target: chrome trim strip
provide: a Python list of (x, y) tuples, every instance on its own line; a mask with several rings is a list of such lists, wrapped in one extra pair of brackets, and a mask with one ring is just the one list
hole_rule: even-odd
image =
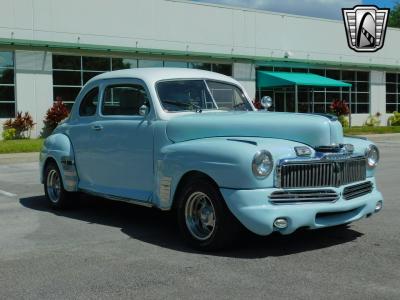
[(366, 157), (362, 155), (347, 154), (324, 154), (319, 157), (309, 158), (297, 158), (281, 159), (276, 167), (275, 174), (275, 187), (280, 188), (296, 188), (319, 187), (326, 187), (333, 186), (337, 187), (359, 181), (364, 181), (366, 178)]
[(284, 190), (272, 192), (269, 196), (269, 202), (275, 205), (298, 204), (323, 203), (323, 202), (330, 203), (334, 203), (340, 198), (338, 193), (331, 189), (324, 189), (320, 190)]
[(293, 164), (302, 163), (306, 164), (313, 163), (323, 163), (335, 161), (334, 162), (346, 161), (351, 159), (355, 159), (359, 158), (360, 159), (365, 158), (365, 155), (360, 154), (342, 153), (324, 153), (316, 152), (316, 156), (311, 158), (300, 157), (290, 158), (286, 158), (278, 160), (278, 165), (289, 164)]
[(367, 182), (364, 182), (349, 186), (344, 188), (342, 195), (345, 200), (349, 200), (357, 198), (370, 193), (373, 191), (373, 183), (369, 181), (365, 181)]
[(160, 200), (163, 204), (167, 204), (168, 203), (170, 198), (170, 194), (172, 178), (170, 177), (163, 177), (160, 179), (159, 188), (159, 192)]

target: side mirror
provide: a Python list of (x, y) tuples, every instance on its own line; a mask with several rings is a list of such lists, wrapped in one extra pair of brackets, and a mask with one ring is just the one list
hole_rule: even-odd
[(141, 107), (140, 105), (139, 111), (139, 115), (142, 116), (146, 116), (149, 112), (149, 107), (146, 105), (142, 105)]
[(268, 110), (272, 105), (272, 98), (269, 96), (263, 96), (261, 99), (260, 103), (262, 107), (266, 110)]

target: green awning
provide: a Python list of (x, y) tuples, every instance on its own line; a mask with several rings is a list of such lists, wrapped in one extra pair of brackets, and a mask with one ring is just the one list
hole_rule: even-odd
[(351, 84), (337, 80), (310, 73), (271, 72), (265, 71), (257, 71), (257, 82), (258, 88), (268, 88), (288, 86), (307, 86), (330, 87), (351, 87)]

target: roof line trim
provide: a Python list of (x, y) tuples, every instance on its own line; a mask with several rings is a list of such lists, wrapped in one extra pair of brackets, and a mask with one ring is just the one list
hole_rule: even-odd
[(379, 64), (366, 64), (331, 61), (326, 61), (307, 59), (281, 58), (270, 57), (233, 54), (212, 53), (191, 51), (173, 50), (168, 50), (149, 48), (142, 48), (130, 47), (114, 46), (90, 44), (86, 44), (67, 42), (59, 42), (39, 40), (16, 39), (0, 38), (0, 46), (10, 46), (22, 49), (33, 48), (44, 50), (56, 50), (63, 49), (89, 51), (94, 51), (115, 53), (154, 55), (163, 55), (181, 57), (183, 56), (195, 58), (218, 59), (245, 61), (253, 63), (257, 65), (262, 65), (266, 62), (278, 61), (291, 63), (306, 63), (320, 65), (320, 66), (347, 67), (371, 69), (373, 68), (389, 70), (400, 70), (400, 66), (391, 66)]

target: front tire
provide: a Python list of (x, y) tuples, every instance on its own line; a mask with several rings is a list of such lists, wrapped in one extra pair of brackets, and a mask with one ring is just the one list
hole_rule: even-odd
[(189, 181), (181, 189), (177, 199), (177, 213), (178, 223), (182, 234), (185, 240), (194, 248), (205, 251), (211, 251), (223, 248), (234, 241), (234, 238), (240, 227), (240, 225), (236, 219), (228, 209), (223, 198), (215, 184), (205, 178), (200, 177)]
[(66, 191), (64, 188), (61, 175), (57, 165), (55, 162), (51, 161), (46, 166), (44, 174), (44, 189), (46, 198), (50, 204), (54, 208), (60, 208), (58, 209), (69, 207), (71, 203), (71, 198), (74, 193)]

